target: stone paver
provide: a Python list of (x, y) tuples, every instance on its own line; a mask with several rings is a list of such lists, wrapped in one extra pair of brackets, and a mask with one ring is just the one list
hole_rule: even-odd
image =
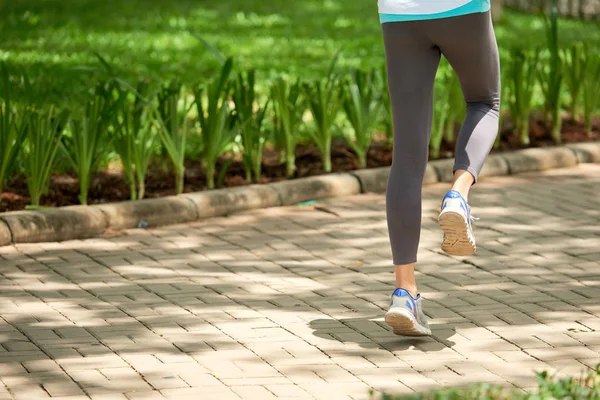
[(432, 338), (414, 339), (395, 337), (381, 320), (394, 282), (382, 195), (365, 195), (322, 202), (314, 206), (268, 209), (153, 230), (132, 230), (118, 236), (59, 243), (26, 244), (0, 248), (0, 399), (268, 399), (367, 399), (370, 390), (406, 393), (482, 381), (528, 389), (534, 385), (533, 370), (547, 369), (561, 374), (582, 372), (600, 359), (600, 172), (600, 165), (581, 165), (576, 168), (482, 180), (472, 192), (473, 213), (482, 219), (476, 226), (479, 248), (476, 258), (452, 258), (440, 252), (441, 233), (435, 221), (438, 205), (447, 185), (427, 186), (424, 190), (424, 223), (417, 275), (434, 334)]

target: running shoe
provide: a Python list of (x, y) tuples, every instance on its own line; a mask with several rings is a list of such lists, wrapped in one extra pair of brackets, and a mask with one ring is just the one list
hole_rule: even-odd
[(428, 336), (432, 334), (428, 324), (427, 319), (422, 310), (422, 298), (420, 294), (415, 298), (407, 291), (401, 288), (397, 288), (392, 294), (390, 307), (385, 316), (385, 321), (393, 330), (393, 334), (404, 336)]
[(466, 201), (458, 191), (450, 190), (445, 196), (442, 202), (441, 212), (438, 219), (440, 226), (444, 232), (444, 239), (442, 245), (442, 250), (448, 254), (456, 256), (472, 256), (476, 250), (476, 244), (472, 226), (472, 221), (478, 220), (470, 215), (470, 207)]

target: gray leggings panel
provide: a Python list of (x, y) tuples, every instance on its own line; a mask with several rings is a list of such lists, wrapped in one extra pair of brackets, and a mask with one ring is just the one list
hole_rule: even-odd
[(421, 226), (422, 183), (428, 159), (428, 149), (432, 126), (434, 81), (442, 53), (446, 57), (458, 76), (466, 103), (467, 113), (456, 142), (454, 171), (460, 169), (469, 171), (476, 180), (497, 136), (500, 98), (500, 71), (498, 50), (490, 12), (434, 20), (386, 23), (382, 25), (385, 49), (389, 90), (393, 113), (394, 137), (393, 160), (389, 178), (386, 199), (388, 225), (394, 264), (399, 265), (416, 262)]

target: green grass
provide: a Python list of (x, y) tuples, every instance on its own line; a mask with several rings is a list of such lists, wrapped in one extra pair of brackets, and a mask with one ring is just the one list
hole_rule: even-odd
[[(279, 73), (310, 79), (323, 76), (334, 53), (343, 46), (344, 51), (338, 67), (374, 67), (384, 63), (382, 37), (378, 20), (376, 1), (354, 0), (312, 0), (277, 2), (258, 0), (40, 0), (0, 0), (0, 60), (5, 60), (9, 65), (25, 67), (34, 80), (42, 98), (53, 101), (76, 100), (90, 86), (91, 68), (101, 68), (93, 52), (97, 51), (112, 64), (120, 75), (130, 79), (139, 74), (163, 82), (177, 75), (186, 84), (201, 82), (217, 72), (218, 61), (191, 33), (200, 35), (227, 55), (235, 56), (237, 67), (258, 69), (259, 81), (272, 78)], [(544, 40), (542, 21), (536, 17), (507, 12), (496, 28), (499, 44), (504, 49), (514, 45), (542, 45)], [(585, 40), (600, 45), (599, 24), (564, 21), (560, 27), (563, 41)]]
[[(545, 371), (535, 373), (537, 382), (537, 389), (527, 393), (520, 390), (512, 390), (498, 385), (484, 384), (474, 385), (470, 387), (458, 389), (451, 388), (405, 396), (397, 396), (384, 394), (375, 400), (560, 400), (595, 400), (600, 398), (600, 363), (592, 370), (584, 371), (583, 364), (581, 374), (559, 378)], [(372, 394), (371, 399), (375, 398)]]

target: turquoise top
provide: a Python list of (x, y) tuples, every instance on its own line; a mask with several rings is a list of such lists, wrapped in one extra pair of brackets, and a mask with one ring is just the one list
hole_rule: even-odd
[(380, 13), (380, 23), (393, 22), (410, 21), (435, 19), (452, 17), (475, 13), (487, 12), (491, 9), (490, 0), (472, 0), (466, 4), (456, 8), (438, 13), (428, 13), (424, 14), (414, 13), (410, 14), (394, 13)]

